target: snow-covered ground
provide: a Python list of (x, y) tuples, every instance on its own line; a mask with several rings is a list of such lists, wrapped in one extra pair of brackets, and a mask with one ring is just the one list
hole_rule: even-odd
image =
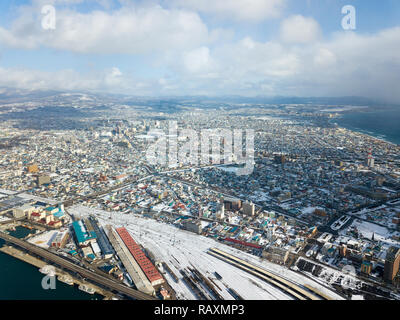
[(5, 195), (13, 195), (17, 193), (18, 192), (2, 189), (0, 189), (0, 193), (1, 193)]
[[(359, 233), (364, 237), (371, 240), (373, 233), (375, 241), (379, 241), (392, 245), (399, 245), (398, 241), (392, 240), (391, 238), (394, 234), (384, 227), (371, 223), (363, 221), (358, 220), (354, 220), (351, 226), (349, 227), (356, 227)], [(342, 230), (338, 233), (340, 234), (344, 234), (346, 232)]]
[(47, 249), (51, 246), (51, 243), (55, 237), (58, 233), (59, 232), (54, 230), (52, 231), (46, 232), (34, 237), (31, 238), (27, 241), (42, 248)]
[[(69, 212), (77, 217), (84, 217), (93, 213), (99, 220), (102, 225), (110, 224), (116, 227), (122, 226), (127, 228), (136, 241), (152, 252), (158, 261), (166, 262), (172, 270), (181, 280), (177, 284), (166, 272), (165, 276), (168, 282), (176, 292), (179, 299), (192, 299), (196, 298), (183, 281), (179, 270), (188, 267), (194, 266), (204, 275), (211, 278), (222, 290), (218, 292), (226, 299), (233, 300), (226, 288), (234, 288), (245, 300), (268, 300), (281, 299), (288, 300), (293, 299), (280, 290), (257, 278), (208, 254), (208, 249), (217, 248), (270, 271), (298, 284), (309, 284), (334, 299), (341, 299), (341, 297), (317, 283), (295, 272), (278, 265), (271, 263), (254, 256), (220, 243), (212, 239), (182, 230), (171, 225), (134, 215), (125, 215), (115, 212), (110, 212), (79, 206), (69, 207)], [(215, 279), (214, 272), (218, 272), (222, 277), (221, 281)]]
[(22, 193), (18, 195), (18, 196), (25, 199), (37, 201), (47, 203), (51, 205), (55, 205), (58, 203), (57, 200), (46, 198), (39, 197), (31, 194), (26, 193)]

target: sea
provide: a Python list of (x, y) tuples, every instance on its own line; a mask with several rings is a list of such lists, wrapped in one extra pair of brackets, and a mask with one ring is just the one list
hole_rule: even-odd
[(378, 107), (371, 107), (364, 111), (355, 110), (345, 113), (338, 119), (334, 120), (338, 125), (340, 127), (366, 134), (392, 143), (400, 145), (400, 106), (390, 106)]
[[(78, 289), (78, 285), (70, 286), (59, 281), (56, 282), (56, 289), (44, 290), (41, 284), (44, 274), (40, 273), (38, 268), (25, 262), (19, 260), (0, 251), (0, 300), (86, 300), (100, 300), (104, 298), (100, 295), (90, 295)], [(15, 231), (9, 234), (18, 238), (23, 238), (33, 231), (22, 227), (17, 227)], [(4, 241), (0, 239), (0, 247), (4, 245)]]

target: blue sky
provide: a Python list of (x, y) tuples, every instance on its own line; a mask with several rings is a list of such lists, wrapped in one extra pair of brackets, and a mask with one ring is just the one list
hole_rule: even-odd
[[(19, 1), (0, 1), (0, 86), (34, 89), (82, 90), (148, 95), (224, 94), (259, 95), (335, 96), (350, 95), (369, 96), (392, 102), (399, 102), (400, 98), (394, 84), (399, 78), (400, 2), (396, 0), (199, 0), (149, 0), (145, 1), (121, 0), (47, 0)], [(341, 10), (344, 5), (353, 5), (356, 10), (356, 31), (343, 30), (341, 23), (343, 16)], [(41, 24), (44, 16), (41, 12), (43, 5), (52, 5), (56, 10), (56, 30), (44, 30)]]

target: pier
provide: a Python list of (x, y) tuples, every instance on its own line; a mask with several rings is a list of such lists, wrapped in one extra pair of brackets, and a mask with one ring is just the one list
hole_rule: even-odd
[(129, 298), (137, 300), (156, 300), (156, 298), (111, 280), (101, 275), (77, 265), (69, 261), (46, 250), (4, 233), (0, 231), (0, 238), (28, 252), (54, 264), (60, 267), (78, 274), (84, 278), (111, 290), (112, 292), (119, 293)]

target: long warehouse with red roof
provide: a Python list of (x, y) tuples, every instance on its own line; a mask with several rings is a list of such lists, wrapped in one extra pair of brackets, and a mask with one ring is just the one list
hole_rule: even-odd
[(142, 270), (152, 285), (155, 286), (163, 283), (164, 279), (155, 267), (151, 262), (146, 256), (140, 247), (130, 235), (128, 231), (124, 228), (117, 228), (116, 231)]

